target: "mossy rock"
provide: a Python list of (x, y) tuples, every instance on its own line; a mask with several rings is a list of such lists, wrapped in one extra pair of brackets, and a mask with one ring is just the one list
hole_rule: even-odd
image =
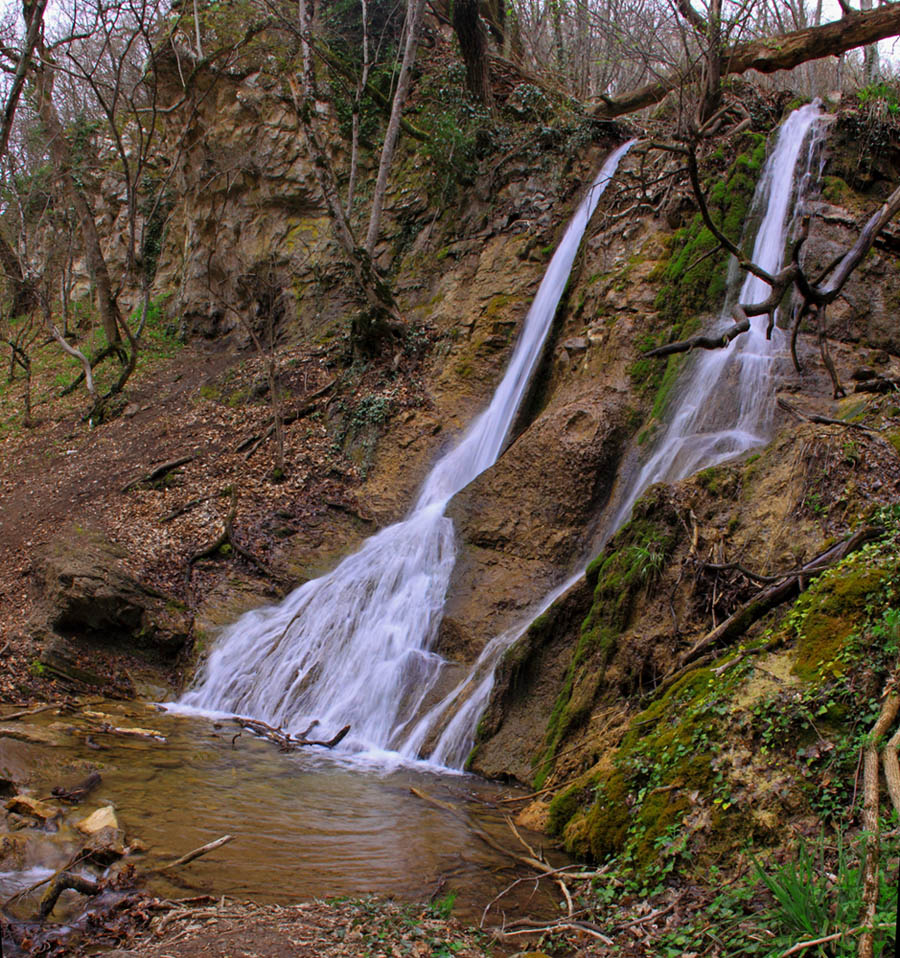
[(797, 603), (803, 617), (797, 633), (797, 659), (793, 670), (803, 681), (814, 682), (828, 674), (837, 675), (843, 673), (844, 665), (837, 659), (845, 643), (857, 630), (864, 617), (870, 596), (879, 589), (887, 573), (881, 568), (867, 566), (859, 561), (841, 569), (841, 574), (822, 577), (813, 589)]
[(547, 833), (554, 837), (558, 837), (562, 834), (565, 827), (580, 809), (585, 801), (585, 789), (579, 785), (574, 785), (554, 797), (550, 804), (547, 822)]
[[(671, 257), (664, 273), (665, 283), (657, 298), (657, 306), (664, 317), (675, 324), (673, 331), (680, 339), (689, 334), (683, 324), (703, 313), (719, 311), (726, 292), (729, 255), (724, 251), (714, 253), (719, 244), (698, 213), (689, 225), (676, 232)], [(739, 242), (755, 190), (756, 182), (766, 158), (766, 138), (760, 135), (749, 134), (744, 141), (745, 150), (737, 156), (730, 168), (709, 190), (708, 201), (711, 216), (725, 235), (735, 243)]]
[(580, 857), (601, 861), (619, 854), (624, 847), (630, 823), (627, 786), (623, 775), (617, 770), (604, 782), (596, 787), (595, 800), (584, 816), (574, 817), (564, 832), (564, 844), (567, 851)]
[(538, 788), (560, 743), (588, 719), (603, 683), (606, 667), (617, 651), (619, 639), (629, 626), (641, 595), (653, 588), (677, 543), (681, 528), (676, 510), (665, 487), (659, 486), (650, 490), (634, 507), (631, 520), (618, 532), (586, 570), (586, 580), (593, 593), (591, 607), (582, 623), (579, 636), (563, 686), (548, 723), (547, 746), (536, 783)]

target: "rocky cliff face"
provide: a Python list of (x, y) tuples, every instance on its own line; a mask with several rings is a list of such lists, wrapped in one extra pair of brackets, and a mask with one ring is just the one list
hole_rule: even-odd
[[(355, 305), (290, 107), (276, 88), (254, 73), (220, 82), (200, 107), (172, 181), (176, 198), (153, 290), (188, 332), (215, 337), (237, 328), (269, 292), (282, 302), (281, 336), (328, 353), (338, 385), (319, 421), (340, 454), (359, 466), (352, 482), (357, 511), (285, 540), (273, 556), (278, 567), (315, 575), (372, 530), (404, 515), (435, 456), (455, 441), (495, 387), (559, 231), (591, 171), (597, 167), (616, 131), (599, 131), (594, 145), (571, 157), (559, 141), (551, 155), (525, 145), (481, 169), (449, 208), (430, 193), (427, 169), (410, 145), (398, 159), (377, 261), (390, 278), (408, 327), (407, 339), (367, 369), (348, 367), (339, 347)], [(750, 598), (756, 580), (708, 568), (736, 563), (764, 577), (792, 568), (864, 522), (873, 505), (888, 506), (898, 495), (895, 441), (900, 413), (889, 393), (864, 393), (836, 405), (817, 355), (814, 329), (801, 332), (802, 375), (786, 370), (779, 388), (800, 411), (877, 428), (877, 435), (851, 426), (810, 424), (781, 409), (774, 443), (762, 455), (700, 475), (672, 489), (651, 490), (631, 521), (595, 558), (585, 578), (530, 628), (501, 664), (497, 687), (480, 729), (472, 768), (485, 774), (567, 789), (566, 807), (538, 804), (528, 813), (579, 852), (599, 856), (630, 841), (627, 822), (610, 819), (609, 808), (633, 800), (638, 786), (617, 765), (636, 721), (661, 722), (668, 704), (649, 715), (658, 683), (695, 640)], [(624, 461), (639, 461), (665, 408), (680, 361), (665, 366), (640, 360), (644, 347), (679, 336), (710, 318), (704, 296), (719, 278), (673, 277), (672, 267), (686, 240), (676, 230), (689, 204), (675, 197), (666, 206), (674, 215), (616, 216), (633, 203), (627, 192), (641, 160), (626, 160), (586, 239), (531, 391), (503, 457), (450, 503), (459, 552), (438, 643), (444, 656), (469, 664), (494, 634), (527, 622), (539, 600), (593, 554)], [(897, 313), (900, 302), (897, 244), (889, 237), (868, 259), (828, 316), (841, 379), (884, 383), (900, 377)], [(872, 210), (897, 170), (895, 154), (863, 169), (851, 159), (853, 112), (837, 122), (819, 196), (814, 197), (807, 258), (823, 265), (852, 240), (861, 216)], [(711, 181), (754, 166), (730, 156), (711, 159)], [(686, 788), (692, 771), (673, 766), (654, 788)], [(690, 315), (672, 313), (689, 285), (701, 288)], [(775, 670), (793, 675), (791, 636)], [(235, 591), (232, 580), (212, 593), (220, 605)], [(760, 131), (734, 150), (760, 150)], [(724, 196), (721, 210), (739, 209), (739, 197)], [(402, 387), (407, 398), (399, 409), (390, 398)], [(735, 683), (734, 703), (751, 692)], [(206, 606), (208, 622), (222, 620)]]
[[(633, 517), (589, 565), (586, 576), (535, 621), (502, 660), (490, 705), (482, 720), (469, 765), (488, 776), (511, 776), (546, 791), (521, 817), (554, 833), (571, 851), (598, 859), (621, 854), (641, 873), (652, 874), (673, 854), (682, 867), (706, 867), (745, 840), (764, 845), (780, 840), (779, 824), (789, 818), (811, 824), (845, 812), (851, 797), (834, 783), (841, 775), (852, 779), (856, 737), (877, 712), (880, 684), (894, 667), (890, 596), (898, 581), (893, 554), (900, 478), (900, 412), (891, 383), (899, 374), (896, 297), (900, 268), (895, 241), (890, 234), (868, 258), (827, 320), (832, 351), (847, 397), (834, 400), (813, 330), (800, 332), (801, 374), (786, 365), (780, 374), (776, 436), (766, 450), (668, 487), (653, 487), (635, 507)], [(805, 263), (824, 265), (851, 243), (895, 176), (892, 154), (874, 171), (848, 151), (846, 135), (856, 116), (840, 116), (828, 147), (821, 192), (811, 201), (812, 224)], [(648, 222), (633, 246), (642, 270), (635, 295), (618, 294), (633, 310), (635, 334), (659, 328), (671, 245), (664, 228)], [(752, 612), (755, 597), (770, 583), (865, 528), (876, 540), (813, 585), (801, 578), (793, 594), (763, 617)], [(461, 534), (476, 556), (483, 552), (488, 524), (477, 512), (484, 476), (459, 498)], [(628, 453), (615, 443), (615, 458), (641, 459), (641, 440), (652, 433), (653, 409), (665, 415), (665, 378), (653, 400), (622, 387), (629, 401), (648, 415)], [(740, 614), (744, 623), (730, 639), (692, 653), (716, 625)], [(613, 290), (628, 290), (632, 276), (623, 260), (604, 277)], [(552, 382), (561, 395), (578, 379), (577, 362)], [(524, 435), (538, 436), (544, 414), (553, 422), (552, 398)], [(555, 447), (569, 457), (566, 432), (556, 426)], [(450, 598), (451, 616), (470, 599), (465, 593)], [(590, 338), (570, 312), (568, 333)], [(603, 378), (591, 396), (608, 396), (610, 380)], [(490, 546), (512, 551), (498, 532)]]

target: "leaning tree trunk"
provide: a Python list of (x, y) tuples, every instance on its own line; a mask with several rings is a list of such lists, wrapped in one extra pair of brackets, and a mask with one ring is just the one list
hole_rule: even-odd
[(399, 133), (401, 117), (411, 85), (412, 71), (417, 49), (419, 27), (425, 0), (408, 0), (407, 7), (406, 24), (407, 36), (399, 78), (392, 105), (391, 113), (383, 144), (365, 244), (366, 252), (371, 258), (380, 234), (381, 220), (387, 187), (388, 178)]
[[(892, 2), (868, 13), (849, 15), (838, 21), (794, 31), (778, 36), (738, 44), (724, 51), (722, 58), (722, 75), (741, 74), (751, 69), (766, 73), (788, 70), (804, 62), (842, 53), (900, 33), (900, 2)], [(680, 70), (618, 96), (604, 98), (594, 111), (597, 118), (606, 119), (632, 113), (659, 102), (671, 91), (698, 78), (698, 69)]]

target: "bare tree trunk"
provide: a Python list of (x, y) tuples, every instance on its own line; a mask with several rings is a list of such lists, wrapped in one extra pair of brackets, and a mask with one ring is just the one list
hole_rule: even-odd
[(75, 209), (80, 225), (87, 263), (97, 291), (100, 319), (109, 344), (121, 342), (120, 327), (123, 323), (100, 244), (99, 237), (93, 213), (84, 194), (74, 181), (71, 165), (71, 148), (62, 126), (52, 98), (53, 80), (53, 69), (52, 62), (41, 44), (41, 65), (36, 71), (36, 96), (39, 115), (47, 133), (52, 162)]
[(390, 333), (392, 320), (399, 325), (401, 321), (390, 289), (378, 273), (368, 252), (357, 243), (343, 207), (335, 176), (324, 148), (319, 139), (312, 107), (315, 91), (312, 63), (308, 13), (305, 6), (306, 0), (299, 0), (300, 16), (302, 69), (302, 92), (291, 77), (287, 81), (317, 182), (325, 200), (337, 238), (347, 257), (358, 287), (366, 300), (367, 310), (365, 318), (358, 322), (363, 339), (377, 340)]
[(193, 0), (193, 14), (195, 30), (197, 55), (202, 61), (203, 57), (203, 51), (202, 47), (200, 25), (198, 8), (198, 4), (197, 0)]
[(406, 20), (406, 41), (402, 63), (381, 155), (365, 244), (365, 252), (372, 257), (380, 232), (381, 221), (389, 174), (399, 133), (401, 116), (406, 102), (411, 82), (411, 77), (417, 49), (419, 26), (424, 5), (424, 0), (408, 0)]
[[(877, 82), (879, 75), (879, 53), (877, 43), (873, 43), (865, 47), (864, 52), (864, 80), (867, 85)], [(860, 10), (866, 12), (873, 10), (873, 0), (860, 0)]]
[(563, 76), (565, 65), (565, 55), (563, 39), (562, 22), (562, 8), (563, 0), (549, 0), (549, 6), (552, 20), (553, 30), (556, 71), (560, 78)]
[(372, 297), (375, 287), (384, 283), (375, 276), (374, 267), (366, 251), (357, 244), (341, 201), (336, 180), (325, 150), (318, 137), (308, 104), (296, 89), (293, 82), (289, 81), (296, 109), (313, 167), (315, 177), (325, 200), (339, 242), (349, 259), (357, 282), (370, 304), (384, 307), (385, 303), (380, 296)]
[(706, 49), (703, 70), (703, 93), (696, 125), (700, 128), (717, 112), (721, 99), (722, 59), (721, 0), (711, 0), (706, 21), (703, 25), (703, 39)]
[(352, 212), (358, 168), (359, 140), (359, 122), (362, 98), (367, 86), (370, 69), (368, 29), (368, 7), (367, 0), (360, 0), (363, 36), (363, 62), (361, 75), (357, 87), (353, 105), (352, 124), (350, 173), (349, 178), (347, 202), (347, 215), (352, 217)]
[(33, 52), (39, 41), (44, 15), (48, 0), (37, 0), (33, 3), (28, 0), (23, 0), (23, 14), (27, 28), (26, 36), (0, 123), (0, 157), (6, 153), (13, 122), (20, 97), (25, 83), (27, 72), (31, 62)]
[(590, 48), (591, 32), (587, 0), (576, 0), (575, 7), (576, 33), (575, 53), (576, 67), (576, 88), (578, 97), (583, 100), (589, 93), (589, 83), (591, 52)]
[(36, 306), (36, 291), (33, 282), (25, 277), (19, 257), (5, 238), (0, 233), (0, 264), (12, 294), (12, 299), (10, 311), (12, 317), (18, 317), (28, 313)]
[(871, 929), (875, 922), (879, 889), (879, 740), (889, 731), (900, 709), (900, 696), (890, 693), (884, 700), (880, 714), (869, 736), (869, 743), (865, 751), (864, 770), (864, 800), (862, 816), (862, 824), (865, 835), (866, 849), (863, 877), (862, 913), (861, 920), (866, 929), (860, 936), (858, 946), (858, 958), (874, 958), (874, 937)]
[(470, 91), (480, 102), (493, 110), (493, 96), (488, 55), (488, 43), (485, 29), (482, 25), (479, 10), (479, 0), (453, 0), (453, 26), (460, 46), (460, 50), (466, 67), (467, 85)]

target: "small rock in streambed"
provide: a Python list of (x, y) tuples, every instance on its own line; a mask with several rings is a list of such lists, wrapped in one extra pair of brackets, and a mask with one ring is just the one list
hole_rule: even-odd
[(61, 810), (55, 807), (29, 796), (20, 794), (13, 797), (4, 804), (9, 812), (35, 819), (44, 824), (51, 822), (61, 814)]
[(90, 815), (76, 823), (75, 827), (85, 835), (94, 835), (106, 828), (110, 828), (115, 830), (119, 830), (119, 824), (113, 806), (109, 805), (100, 808), (96, 810)]
[(82, 850), (85, 860), (104, 867), (125, 856), (127, 852), (123, 844), (124, 838), (124, 833), (121, 829), (117, 829), (107, 826), (92, 834)]
[(0, 869), (7, 871), (22, 871), (25, 866), (27, 847), (27, 840), (24, 836), (16, 835), (3, 835), (0, 839)]

